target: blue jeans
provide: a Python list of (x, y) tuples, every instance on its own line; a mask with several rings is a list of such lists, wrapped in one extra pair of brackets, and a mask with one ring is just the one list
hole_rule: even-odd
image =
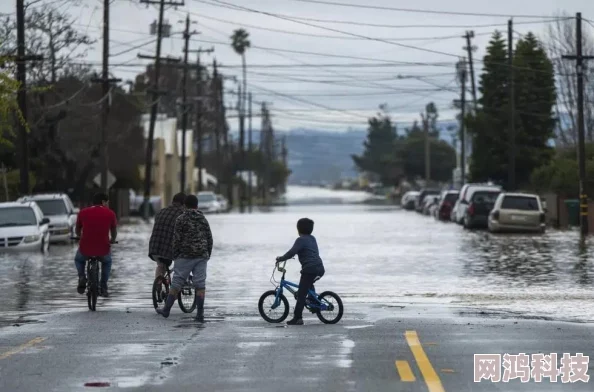
[[(103, 257), (104, 263), (103, 261), (101, 270), (102, 274), (101, 279), (101, 284), (106, 285), (109, 279), (111, 269), (112, 259), (111, 254), (108, 254)], [(80, 250), (77, 250), (75, 257), (75, 265), (77, 269), (79, 277), (86, 277), (86, 272), (85, 270), (87, 257), (80, 253)]]

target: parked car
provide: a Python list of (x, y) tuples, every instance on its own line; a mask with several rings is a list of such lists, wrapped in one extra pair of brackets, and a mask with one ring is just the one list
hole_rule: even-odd
[(38, 250), (45, 252), (49, 249), (50, 237), (49, 225), (50, 221), (43, 213), (37, 204), (31, 201), (25, 202), (10, 202), (0, 203), (0, 251), (12, 250), (25, 251), (33, 251)]
[(422, 189), (419, 194), (418, 198), (415, 201), (415, 210), (420, 213), (422, 214), (426, 196), (433, 196), (438, 195), (440, 194), (440, 190), (436, 189)]
[[(136, 194), (131, 188), (129, 191), (130, 208), (130, 213), (134, 215), (143, 215), (144, 196)], [(149, 201), (149, 216), (153, 216), (161, 210), (163, 205), (162, 200), (160, 196), (150, 196)]]
[(17, 202), (34, 201), (43, 213), (43, 215), (51, 220), (49, 225), (50, 239), (51, 243), (66, 242), (70, 242), (74, 234), (77, 218), (79, 212), (78, 208), (75, 208), (69, 196), (65, 194), (38, 194), (23, 197), (17, 200)]
[(501, 192), (501, 191), (493, 189), (488, 190), (478, 190), (473, 193), (465, 213), (463, 224), (466, 229), (483, 228), (487, 228), (488, 226), (489, 215), (494, 206), (496, 200)]
[(459, 224), (463, 225), (466, 214), (467, 209), (473, 196), (475, 192), (482, 191), (496, 191), (501, 192), (502, 190), (501, 186), (489, 184), (470, 183), (463, 186), (460, 191), (459, 200), (456, 204), (454, 213), (455, 217), (455, 222)]
[(419, 196), (420, 192), (416, 191), (408, 191), (402, 196), (401, 201), (401, 206), (406, 210), (414, 210), (415, 206), (415, 201), (418, 196)]
[(217, 213), (221, 212), (221, 206), (217, 199), (216, 193), (208, 191), (199, 192), (197, 196), (198, 200), (198, 207), (202, 212), (207, 213)]
[(440, 202), (436, 209), (436, 216), (435, 214), (436, 219), (444, 221), (445, 220), (449, 220), (451, 219), (450, 215), (453, 208), (458, 199), (459, 191), (455, 190), (443, 191)]
[(546, 211), (538, 195), (519, 193), (501, 193), (497, 199), (489, 217), (488, 226), (490, 232), (514, 231), (527, 232), (539, 232), (544, 233), (546, 229)]
[(430, 195), (426, 197), (425, 198), (425, 199), (422, 212), (424, 215), (431, 215), (432, 209), (435, 206), (439, 203), (439, 196), (436, 196)]
[(224, 212), (228, 211), (229, 208), (227, 199), (222, 195), (218, 194), (216, 196), (218, 203), (219, 201), (220, 209), (223, 213)]

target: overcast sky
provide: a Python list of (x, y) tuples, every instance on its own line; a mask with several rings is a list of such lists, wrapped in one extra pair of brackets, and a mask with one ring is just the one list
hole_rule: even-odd
[[(594, 0), (458, 0), (446, 2), (439, 0), (419, 0), (412, 2), (385, 0), (322, 0), (327, 2), (380, 7), (402, 7), (434, 11), (497, 14), (502, 16), (469, 16), (348, 7), (293, 0), (185, 0), (185, 6), (167, 8), (165, 15), (175, 33), (183, 30), (183, 21), (189, 11), (195, 29), (201, 33), (192, 37), (191, 49), (215, 47), (215, 54), (202, 54), (202, 60), (211, 63), (214, 58), (225, 67), (220, 70), (227, 75), (241, 76), (240, 59), (229, 46), (229, 37), (234, 29), (244, 26), (249, 32), (253, 47), (247, 52), (248, 72), (248, 87), (257, 103), (264, 101), (272, 103), (273, 123), (277, 129), (303, 128), (341, 130), (365, 127), (367, 117), (375, 113), (379, 104), (387, 103), (394, 118), (399, 121), (412, 121), (428, 101), (435, 102), (443, 119), (453, 119), (455, 114), (451, 107), (452, 100), (458, 98), (460, 88), (455, 79), (455, 64), (459, 56), (465, 56), (463, 35), (467, 29), (476, 32), (474, 38), (477, 79), (482, 67), (481, 61), (491, 33), (496, 29), (506, 30), (509, 16), (514, 16), (515, 39), (531, 30), (542, 37), (551, 21), (544, 18), (563, 12), (573, 15), (581, 11), (584, 18), (594, 21)], [(149, 33), (149, 25), (158, 18), (158, 7), (141, 4), (139, 0), (112, 0), (111, 17), (111, 72), (122, 79), (133, 79), (147, 61), (137, 59), (137, 53), (154, 54), (156, 44)], [(75, 27), (98, 39), (86, 61), (101, 66), (101, 52), (102, 0), (82, 0), (83, 6), (67, 8), (76, 20)], [(163, 40), (163, 55), (180, 56), (183, 42), (180, 33)], [(0, 12), (14, 13), (14, 1), (2, 0)], [(46, 3), (65, 4), (64, 0), (46, 0)], [(594, 22), (583, 27), (594, 33)], [(238, 88), (230, 81), (225, 84), (229, 90)], [(227, 93), (228, 106), (236, 98)], [(250, 10), (233, 9), (229, 5), (236, 5)], [(298, 52), (316, 52), (316, 56)], [(191, 61), (197, 60), (192, 53)]]

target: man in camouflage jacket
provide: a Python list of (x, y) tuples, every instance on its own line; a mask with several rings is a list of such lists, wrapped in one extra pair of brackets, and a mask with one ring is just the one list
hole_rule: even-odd
[(186, 211), (177, 218), (174, 229), (173, 242), (174, 273), (170, 291), (164, 309), (156, 311), (165, 317), (169, 316), (170, 310), (190, 272), (193, 274), (193, 283), (195, 290), (197, 313), (196, 320), (204, 323), (204, 309), (206, 268), (212, 252), (213, 240), (209, 224), (202, 212), (198, 210), (198, 198), (193, 195), (188, 195), (185, 200)]

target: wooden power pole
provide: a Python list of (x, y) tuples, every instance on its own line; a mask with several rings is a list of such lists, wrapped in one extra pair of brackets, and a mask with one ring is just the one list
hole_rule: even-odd
[(516, 141), (515, 118), (515, 103), (514, 78), (513, 55), (513, 22), (511, 18), (508, 22), (508, 54), (509, 76), (509, 97), (510, 101), (509, 124), (509, 168), (508, 191), (513, 191), (516, 187)]
[[(159, 83), (161, 67), (161, 51), (163, 32), (163, 21), (165, 5), (176, 6), (184, 6), (184, 1), (178, 2), (171, 0), (140, 0), (141, 3), (150, 4), (159, 4), (159, 16), (157, 28), (157, 37), (156, 56), (138, 56), (141, 58), (155, 59), (155, 64), (154, 75), (152, 90), (152, 97), (149, 127), (145, 160), (145, 166), (143, 216), (146, 221), (149, 217), (150, 207), (149, 209), (152, 175), (152, 159), (153, 151), (154, 133), (158, 109), (158, 103), (159, 97), (162, 93), (159, 89)], [(179, 62), (182, 60), (176, 59), (167, 59), (168, 61)]]
[(585, 142), (584, 104), (584, 60), (593, 60), (594, 56), (587, 56), (583, 55), (582, 31), (582, 17), (581, 13), (576, 13), (576, 47), (577, 53), (574, 55), (569, 55), (561, 56), (565, 59), (576, 60), (577, 85), (578, 137), (578, 155), (579, 177), (580, 211), (580, 227), (582, 236), (586, 236), (589, 232), (588, 215), (588, 198), (586, 186), (586, 165)]

